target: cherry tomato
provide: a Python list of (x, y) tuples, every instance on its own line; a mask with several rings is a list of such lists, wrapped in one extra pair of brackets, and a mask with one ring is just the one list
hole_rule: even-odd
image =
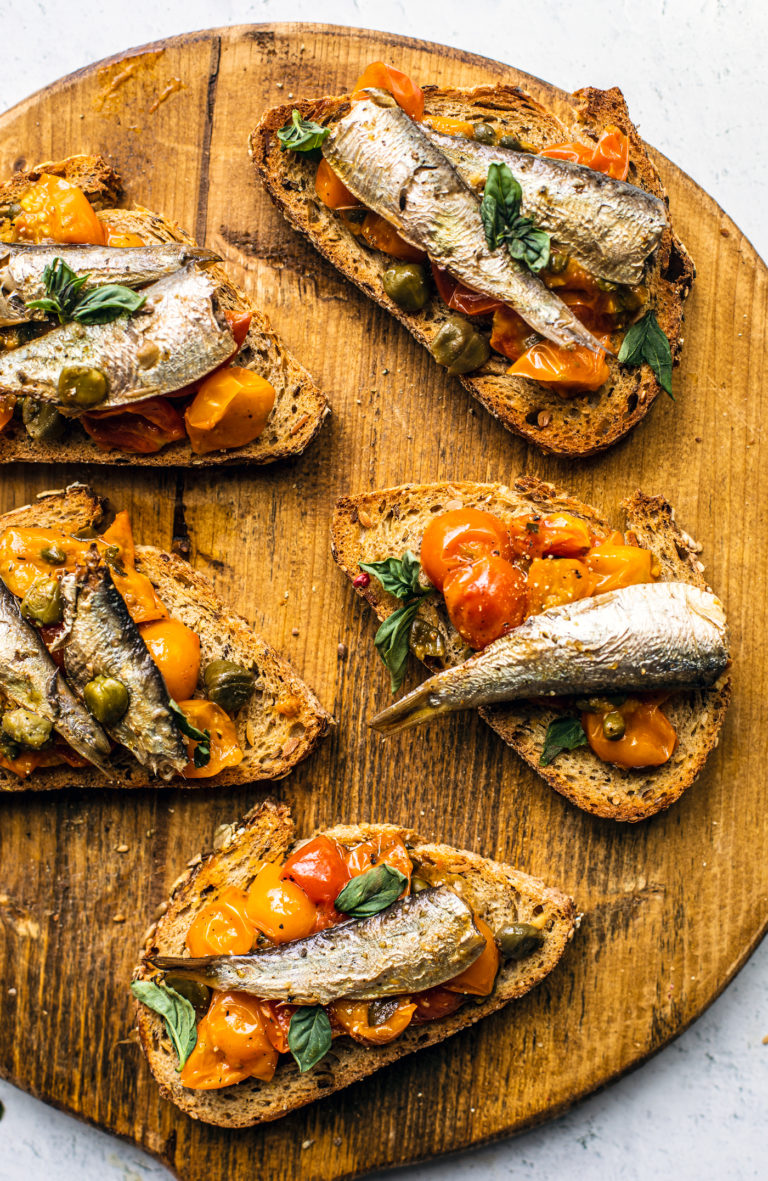
[(16, 404), (16, 397), (13, 395), (0, 395), (0, 432), (6, 427), (13, 417)]
[(605, 359), (605, 352), (602, 348), (596, 353), (585, 347), (579, 346), (570, 349), (542, 340), (530, 347), (507, 371), (508, 375), (524, 377), (542, 384), (556, 386), (558, 392), (581, 392), (597, 390), (610, 378), (610, 370)]
[(485, 921), (477, 915), (474, 916), (476, 926), (485, 939), (485, 946), (479, 957), (464, 971), (444, 984), (443, 987), (450, 992), (455, 992), (467, 995), (482, 996), (489, 995), (493, 990), (500, 965), (500, 954), (491, 929)]
[(115, 547), (118, 551), (118, 562), (111, 565), (111, 573), (113, 582), (121, 595), (134, 622), (139, 624), (154, 620), (167, 618), (168, 613), (158, 596), (149, 578), (135, 569), (135, 548), (130, 521), (129, 514), (124, 510), (117, 514), (113, 523), (104, 533), (100, 539), (103, 545), (109, 548)]
[(259, 1008), (264, 1024), (266, 1035), (274, 1049), (280, 1053), (289, 1053), (288, 1036), (291, 1018), (297, 1006), (282, 1002), (272, 1001), (258, 1001)]
[(45, 767), (57, 765), (68, 761), (59, 753), (52, 751), (21, 751), (15, 758), (11, 759), (4, 755), (0, 754), (0, 766), (13, 772), (24, 780), (34, 771), (42, 766)]
[(608, 128), (601, 136), (597, 144), (589, 145), (576, 141), (552, 145), (542, 150), (538, 155), (571, 161), (604, 173), (620, 180), (626, 180), (629, 166), (629, 141), (627, 136), (616, 128)]
[(527, 616), (536, 615), (546, 610), (589, 597), (594, 593), (594, 579), (584, 562), (567, 558), (550, 559), (534, 558), (527, 573)]
[[(505, 307), (501, 302), (471, 289), (457, 280), (446, 270), (432, 263), (431, 267), (439, 295), (448, 308), (469, 315), (487, 314)], [(529, 336), (531, 331), (529, 327), (527, 331)]]
[(201, 730), (209, 732), (210, 752), (209, 761), (202, 767), (195, 766), (193, 756), (197, 743), (190, 738), (187, 743), (189, 761), (182, 771), (183, 777), (189, 779), (210, 778), (226, 768), (238, 765), (244, 757), (244, 753), (239, 743), (236, 728), (231, 718), (221, 707), (207, 700), (194, 699), (176, 701), (192, 725)]
[(254, 927), (246, 912), (247, 896), (244, 891), (234, 887), (228, 887), (216, 899), (198, 912), (186, 934), (186, 945), (191, 957), (224, 954), (240, 955), (250, 952), (255, 940)]
[(180, 621), (171, 618), (143, 623), (139, 629), (152, 658), (162, 674), (169, 695), (176, 701), (191, 698), (197, 685), (200, 668), (200, 641), (198, 635)]
[(466, 120), (447, 116), (431, 115), (425, 115), (422, 120), (435, 131), (441, 134), (474, 139), (474, 124)]
[(343, 184), (328, 162), (324, 158), (319, 162), (315, 179), (315, 191), (320, 200), (328, 207), (332, 209), (359, 208), (361, 203)]
[(667, 762), (674, 751), (677, 741), (676, 731), (661, 709), (661, 703), (658, 698), (643, 700), (629, 699), (615, 711), (622, 715), (626, 731), (621, 739), (611, 740), (604, 735), (603, 720), (606, 712), (582, 714), (582, 724), (591, 748), (603, 761), (625, 768), (635, 768), (661, 765)]
[(109, 247), (126, 248), (137, 248), (145, 245), (144, 239), (139, 235), (133, 232), (125, 232), (116, 227), (102, 221), (102, 227), (104, 234), (105, 240), (104, 244)]
[(351, 848), (347, 854), (346, 859), (351, 878), (357, 876), (378, 864), (385, 863), (398, 870), (410, 880), (413, 865), (404, 843), (399, 836), (384, 833), (378, 835)]
[(169, 444), (186, 438), (183, 419), (173, 405), (165, 397), (156, 397), (108, 410), (96, 411), (82, 415), (79, 420), (86, 432), (102, 450), (120, 449), (141, 454), (154, 454)]
[(417, 1006), (407, 997), (393, 999), (386, 1019), (379, 1024), (373, 1026), (369, 1022), (369, 1002), (365, 1001), (360, 1002), (340, 1000), (334, 1001), (330, 1007), (332, 1020), (340, 1026), (342, 1030), (356, 1041), (368, 1045), (379, 1045), (386, 1044), (399, 1036), (410, 1023)]
[(442, 513), (432, 519), (424, 532), (420, 554), (421, 564), (426, 575), (438, 589), (442, 590), (447, 576), (458, 567), (470, 564), (480, 557), (492, 554), (509, 561), (513, 555), (506, 523), (489, 512), (473, 508), (462, 508)]
[(406, 74), (380, 61), (370, 63), (358, 80), (352, 92), (352, 101), (367, 97), (363, 92), (368, 88), (382, 89), (391, 93), (400, 107), (413, 119), (417, 121), (422, 119), (424, 111), (424, 96), (422, 90)]
[(243, 345), (248, 333), (252, 319), (252, 313), (241, 313), (229, 310), (224, 313), (234, 337), (237, 350)]
[(564, 557), (582, 557), (589, 550), (593, 540), (593, 535), (587, 522), (571, 514), (560, 512), (551, 514), (519, 516), (511, 518), (508, 526), (512, 549), (516, 555), (535, 557), (549, 556)]
[(281, 877), (286, 881), (293, 882), (300, 887), (313, 903), (333, 903), (349, 879), (350, 873), (343, 855), (338, 845), (327, 837), (320, 835), (303, 845), (287, 859), (282, 869)]
[(655, 561), (652, 553), (640, 547), (607, 542), (591, 548), (585, 556), (584, 560), (594, 579), (594, 593), (599, 594), (637, 584), (649, 583), (655, 581), (654, 573)]
[(489, 555), (479, 559), (470, 565), (457, 568), (446, 579), (443, 590), (449, 617), (460, 634), (472, 648), (481, 649), (519, 625), (525, 617), (525, 578), (521, 571), (502, 558), (494, 555)]
[[(180, 1083), (187, 1088), (211, 1090), (233, 1085), (249, 1077), (255, 1077), (267, 1082), (272, 1079), (278, 1060), (278, 1053), (271, 1045), (265, 1033), (262, 1019), (255, 999), (242, 993), (215, 993), (207, 1013), (198, 1024), (196, 1045), (179, 1076)], [(218, 1046), (221, 1042), (234, 1054), (234, 1062), (230, 1062), (227, 1052)], [(251, 1057), (244, 1057), (244, 1052), (249, 1052)]]
[(230, 366), (216, 371), (204, 380), (184, 416), (187, 432), (193, 452), (201, 454), (243, 446), (253, 441), (262, 434), (275, 402), (276, 392), (271, 384), (251, 370)]
[(23, 212), (14, 219), (14, 231), (20, 239), (35, 243), (49, 241), (65, 244), (73, 243), (103, 245), (105, 240), (104, 230), (93, 208), (82, 190), (60, 177), (44, 173), (18, 199)]
[(248, 892), (247, 913), (253, 925), (275, 944), (303, 938), (312, 933), (315, 923), (315, 907), (305, 892), (297, 884), (281, 879), (281, 866), (267, 861), (259, 870)]
[(426, 254), (403, 239), (391, 223), (376, 213), (369, 212), (362, 223), (361, 234), (370, 247), (391, 256), (404, 261), (421, 262), (426, 260)]
[(531, 344), (533, 335), (530, 326), (511, 308), (501, 305), (494, 312), (490, 344), (492, 349), (516, 362)]
[(411, 1000), (417, 1007), (412, 1019), (414, 1026), (442, 1018), (456, 1011), (464, 1002), (464, 996), (440, 987), (436, 987), (412, 995)]

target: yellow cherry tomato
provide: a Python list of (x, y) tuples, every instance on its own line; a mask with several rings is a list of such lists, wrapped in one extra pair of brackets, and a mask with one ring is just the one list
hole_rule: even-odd
[(275, 389), (270, 383), (249, 369), (230, 366), (217, 371), (204, 380), (192, 402), (185, 412), (185, 422), (192, 450), (197, 454), (243, 446), (253, 441), (263, 432), (276, 398)]
[(223, 891), (215, 901), (207, 905), (197, 915), (186, 934), (186, 946), (192, 957), (225, 954), (238, 955), (250, 952), (255, 940), (255, 930), (246, 912), (247, 894), (234, 886)]
[(382, 1023), (373, 1026), (369, 1022), (369, 1002), (365, 1001), (360, 1002), (340, 1000), (333, 1002), (331, 1006), (331, 1018), (340, 1026), (343, 1031), (355, 1040), (364, 1044), (373, 1045), (386, 1044), (399, 1036), (410, 1023), (417, 1006), (407, 997), (394, 999), (392, 1011)]
[(105, 241), (104, 231), (95, 211), (81, 189), (60, 177), (44, 173), (18, 198), (22, 211), (14, 220), (14, 229), (19, 239), (35, 243), (49, 241), (65, 244), (73, 243), (103, 245)]
[(248, 892), (246, 912), (250, 920), (258, 930), (274, 943), (283, 943), (306, 937), (314, 931), (317, 909), (302, 889), (294, 883), (281, 878), (282, 866), (268, 861), (260, 869)]
[[(662, 765), (669, 760), (677, 744), (677, 737), (675, 729), (661, 709), (661, 702), (657, 697), (641, 701), (630, 698), (621, 706), (609, 711), (582, 714), (582, 723), (591, 749), (605, 762), (627, 769)], [(612, 740), (606, 737), (603, 722), (607, 712), (619, 713), (624, 723), (624, 732), (621, 738)]]
[(121, 595), (134, 622), (138, 624), (167, 617), (167, 611), (157, 595), (149, 578), (135, 569), (135, 548), (129, 516), (124, 509), (117, 514), (113, 523), (104, 533), (101, 540), (108, 547), (115, 547), (117, 551), (118, 563), (112, 563), (111, 574), (116, 587)]
[(190, 699), (196, 688), (200, 670), (200, 641), (198, 635), (179, 620), (170, 618), (163, 620), (157, 620), (141, 624), (139, 629), (152, 658), (162, 674), (169, 695), (176, 701)]
[(232, 1085), (252, 1076), (268, 1083), (273, 1077), (279, 1056), (266, 1037), (258, 1000), (240, 992), (216, 992), (213, 997), (208, 1011), (198, 1024), (196, 1046), (179, 1075), (181, 1085), (191, 1089), (213, 1090)]
[(105, 245), (109, 247), (126, 248), (134, 248), (141, 247), (145, 245), (144, 239), (139, 235), (133, 232), (124, 232), (106, 222), (102, 222), (102, 225), (105, 238)]
[(194, 749), (197, 744), (193, 739), (188, 741), (189, 761), (181, 773), (186, 778), (207, 778), (215, 775), (225, 768), (238, 765), (244, 757), (244, 753), (239, 743), (235, 726), (228, 714), (219, 706), (207, 700), (178, 700), (177, 703), (191, 723), (201, 731), (209, 730), (210, 739), (210, 757), (208, 763), (200, 767), (194, 765)]
[(457, 976), (445, 983), (442, 987), (453, 992), (478, 996), (486, 996), (492, 992), (500, 964), (500, 954), (492, 932), (487, 923), (477, 915), (474, 916), (476, 926), (485, 939), (485, 946), (479, 957), (470, 966)]

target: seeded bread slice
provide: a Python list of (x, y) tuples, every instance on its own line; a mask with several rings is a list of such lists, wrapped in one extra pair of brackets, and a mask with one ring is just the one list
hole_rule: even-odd
[[(250, 138), (251, 155), (258, 174), (280, 211), (342, 274), (403, 323), (418, 341), (428, 347), (451, 313), (436, 296), (419, 312), (405, 312), (385, 294), (381, 277), (391, 259), (366, 247), (316, 196), (314, 182), (317, 163), (296, 152), (282, 150), (275, 132), (291, 120), (292, 109), (325, 126), (344, 115), (349, 108), (349, 95), (300, 101), (266, 111)], [(630, 369), (609, 356), (610, 380), (596, 392), (565, 398), (528, 379), (506, 374), (511, 362), (495, 353), (481, 369), (459, 380), (503, 425), (546, 451), (560, 455), (585, 456), (605, 449), (629, 431), (646, 413), (661, 389), (649, 365)], [(585, 87), (553, 112), (516, 87), (501, 84), (467, 89), (424, 87), (426, 114), (455, 117), (490, 124), (517, 138), (525, 150), (538, 151), (553, 143), (575, 139), (591, 145), (607, 127), (616, 126), (630, 136), (629, 182), (667, 199), (657, 169), (629, 117), (624, 97), (617, 88), (605, 91)], [(655, 309), (660, 326), (670, 340), (674, 361), (678, 362), (682, 343), (683, 304), (696, 274), (692, 260), (673, 230), (668, 227), (647, 269), (649, 304)]]
[[(395, 1042), (379, 1047), (365, 1047), (345, 1037), (335, 1039), (331, 1050), (316, 1068), (302, 1075), (291, 1058), (283, 1058), (271, 1083), (252, 1079), (218, 1091), (187, 1090), (178, 1083), (177, 1060), (160, 1018), (141, 1003), (137, 1007), (137, 1024), (142, 1045), (162, 1095), (195, 1119), (225, 1127), (243, 1127), (277, 1119), (300, 1107), (351, 1084), (414, 1051), (438, 1043), (529, 991), (554, 968), (576, 928), (575, 905), (569, 897), (512, 867), (445, 845), (425, 844), (414, 832), (391, 825), (364, 824), (326, 829), (328, 836), (350, 845), (387, 831), (402, 836), (417, 859), (463, 878), (460, 886), (452, 884), (495, 932), (507, 923), (534, 923), (544, 934), (543, 946), (521, 961), (507, 963), (501, 970), (494, 993), (479, 1004), (468, 1003), (456, 1013), (432, 1023), (408, 1028)], [(151, 955), (185, 955), (185, 936), (196, 914), (229, 885), (248, 889), (261, 860), (281, 861), (294, 843), (294, 829), (287, 806), (268, 802), (250, 812), (240, 824), (222, 829), (215, 850), (177, 880), (164, 915), (148, 930), (135, 978), (149, 978), (154, 974), (146, 959)]]
[[(17, 414), (0, 435), (0, 463), (22, 460), (40, 462), (80, 462), (173, 467), (272, 463), (301, 453), (315, 437), (329, 411), (327, 401), (306, 370), (288, 352), (270, 326), (268, 318), (228, 276), (221, 264), (209, 268), (209, 272), (221, 285), (221, 303), (226, 309), (242, 313), (251, 312), (252, 320), (246, 340), (234, 363), (254, 371), (274, 385), (277, 398), (262, 436), (242, 448), (203, 455), (194, 455), (187, 440), (172, 444), (156, 454), (145, 455), (119, 450), (104, 451), (74, 422), (63, 439), (50, 441), (31, 440)], [(26, 173), (17, 173), (0, 188), (0, 230), (4, 210), (42, 171), (60, 175), (85, 191), (103, 221), (121, 232), (138, 234), (148, 243), (176, 242), (194, 244), (194, 239), (174, 222), (139, 206), (128, 210), (117, 206), (121, 189), (119, 177), (102, 157), (79, 156), (57, 163), (46, 163)]]
[[(602, 817), (631, 822), (643, 820), (670, 806), (694, 781), (717, 742), (732, 688), (728, 671), (711, 688), (672, 695), (663, 708), (678, 733), (678, 743), (670, 761), (658, 768), (627, 770), (602, 762), (588, 747), (562, 753), (546, 768), (539, 765), (548, 724), (559, 714), (539, 704), (517, 703), (480, 709), (481, 716), (551, 786), (582, 809)], [(408, 548), (418, 555), (424, 530), (435, 514), (466, 506), (483, 508), (504, 518), (530, 512), (566, 511), (587, 520), (598, 536), (606, 536), (613, 528), (594, 509), (534, 478), (522, 477), (510, 489), (500, 484), (454, 483), (411, 485), (341, 499), (336, 504), (331, 527), (331, 544), (334, 558), (351, 580), (359, 574), (359, 564), (400, 555)], [(672, 508), (662, 497), (650, 497), (638, 492), (623, 503), (627, 528), (634, 533), (640, 545), (654, 553), (663, 581), (684, 581), (702, 588), (706, 586), (696, 544), (675, 523)], [(442, 601), (429, 600), (419, 609), (424, 618), (439, 628), (446, 641), (446, 664), (457, 664), (470, 654), (448, 620)], [(367, 588), (357, 588), (382, 621), (400, 604), (384, 591), (374, 578)], [(442, 665), (427, 662), (434, 672)], [(418, 741), (414, 731), (407, 741)]]
[[(139, 787), (143, 786), (212, 787), (282, 778), (312, 752), (333, 721), (316, 697), (286, 662), (245, 621), (222, 603), (209, 580), (180, 558), (153, 547), (136, 546), (136, 568), (148, 576), (171, 615), (198, 632), (201, 645), (201, 671), (214, 659), (231, 659), (256, 671), (255, 693), (235, 717), (238, 739), (246, 754), (241, 763), (209, 778), (163, 780), (153, 777), (126, 752), (114, 758), (114, 776), (108, 779), (94, 767), (76, 768), (65, 766), (38, 769), (25, 780), (0, 767), (0, 791), (51, 790), (66, 787)], [(64, 491), (43, 493), (35, 503), (0, 516), (0, 534), (7, 526), (42, 526), (75, 531), (100, 522), (104, 503), (87, 486), (75, 485)]]

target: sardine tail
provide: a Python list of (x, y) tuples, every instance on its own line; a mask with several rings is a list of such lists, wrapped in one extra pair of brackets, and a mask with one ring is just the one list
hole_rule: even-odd
[(435, 693), (433, 680), (413, 691), (397, 702), (382, 711), (373, 718), (369, 724), (371, 728), (385, 735), (391, 735), (426, 722), (444, 713), (453, 711), (457, 706), (450, 701), (441, 701)]

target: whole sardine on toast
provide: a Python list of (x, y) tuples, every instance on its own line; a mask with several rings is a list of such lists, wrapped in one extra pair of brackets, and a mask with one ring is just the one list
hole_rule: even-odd
[(221, 990), (245, 991), (260, 998), (304, 1005), (327, 1004), (340, 997), (367, 1000), (425, 990), (443, 983), (469, 967), (479, 956), (485, 944), (467, 904), (446, 886), (407, 896), (371, 918), (346, 922), (299, 940), (244, 955), (202, 957), (197, 959), (156, 956), (150, 959), (153, 966)]
[(75, 697), (45, 646), (37, 630), (22, 617), (17, 599), (0, 580), (0, 688), (15, 704), (31, 711), (48, 720), (70, 747), (94, 765), (107, 772), (111, 746), (107, 735), (82, 703)]
[(100, 404), (87, 408), (103, 410), (179, 390), (211, 372), (235, 354), (237, 346), (230, 326), (216, 298), (217, 283), (190, 263), (145, 289), (146, 302), (134, 315), (120, 317), (110, 323), (89, 325), (72, 322), (53, 328), (40, 338), (0, 355), (0, 392), (33, 397), (54, 403), (73, 416), (85, 411), (62, 398), (58, 382), (63, 370), (84, 366), (100, 371), (106, 379), (106, 397)]
[(603, 347), (560, 299), (503, 247), (491, 251), (486, 242), (478, 198), (450, 161), (385, 91), (370, 91), (370, 97), (355, 103), (344, 117), (331, 126), (331, 130), (322, 147), (323, 154), (336, 174), (359, 200), (393, 224), (401, 236), (466, 285), (513, 307), (537, 333), (566, 348), (581, 346), (596, 352)]
[(83, 288), (84, 293), (107, 284), (118, 284), (132, 288), (141, 288), (173, 273), (189, 262), (203, 265), (220, 261), (219, 256), (207, 248), (175, 243), (161, 243), (125, 248), (89, 245), (32, 245), (10, 244), (0, 248), (0, 328), (47, 317), (45, 311), (27, 308), (27, 304), (45, 297), (46, 293), (43, 273), (57, 258), (61, 258), (77, 276), (88, 276)]
[(713, 684), (729, 664), (728, 635), (723, 605), (713, 594), (685, 583), (664, 582), (635, 585), (557, 607), (532, 617), (465, 662), (440, 672), (373, 719), (370, 726), (388, 735), (429, 720), (441, 714), (501, 702), (546, 696), (610, 694), (697, 688)]
[(98, 675), (117, 678), (128, 690), (129, 702), (127, 710), (116, 723), (105, 728), (115, 741), (129, 750), (142, 765), (161, 777), (168, 778), (182, 769), (188, 761), (186, 743), (170, 708), (170, 699), (162, 676), (112, 579), (108, 567), (89, 568), (82, 579), (72, 574), (62, 576), (62, 583), (77, 580), (77, 592), (67, 625), (68, 631), (63, 653), (66, 673), (79, 692)]
[(452, 163), (473, 190), (484, 190), (489, 166), (493, 162), (506, 164), (520, 185), (522, 193), (521, 214), (532, 219), (597, 278), (633, 286), (642, 281), (646, 261), (658, 245), (668, 221), (666, 203), (643, 189), (576, 163), (498, 147), (462, 137), (439, 133), (424, 125), (424, 132), (430, 140)]

